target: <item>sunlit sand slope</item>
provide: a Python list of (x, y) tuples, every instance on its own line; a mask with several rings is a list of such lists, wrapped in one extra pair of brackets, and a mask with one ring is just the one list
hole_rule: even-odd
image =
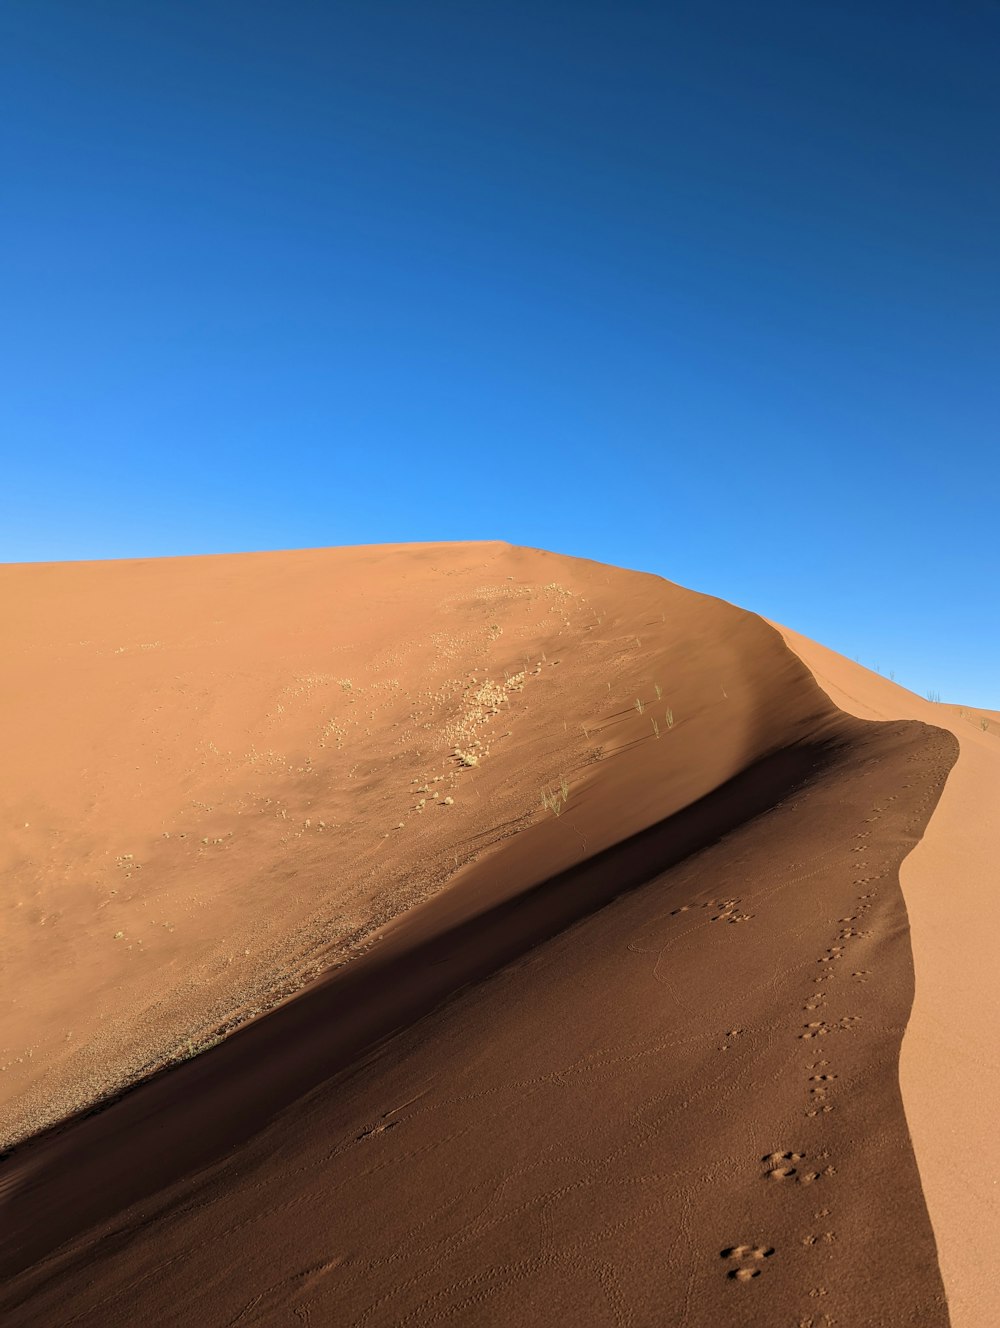
[[(812, 725), (828, 703), (807, 673), (763, 624), (730, 607), (646, 576), (497, 543), (304, 551), (246, 556), (0, 567), (0, 687), (3, 953), (0, 974), (0, 1144), (13, 1142), (169, 1061), (181, 1060), (364, 946), (375, 929), (439, 890), (500, 841), (552, 816), (541, 799), (570, 797), (560, 835), (535, 850), (537, 875), (549, 873), (669, 814)], [(581, 789), (597, 780), (604, 794), (579, 815)]]

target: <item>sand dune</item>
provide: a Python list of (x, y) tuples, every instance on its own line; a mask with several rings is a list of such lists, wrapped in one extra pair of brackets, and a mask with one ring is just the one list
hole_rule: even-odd
[[(905, 1115), (897, 1064), (915, 976), (899, 866), (921, 838), (959, 749), (950, 733), (908, 715), (877, 724), (849, 715), (808, 652), (750, 614), (652, 577), (502, 544), (442, 545), (2, 569), (11, 760), (0, 796), (14, 833), (5, 937), (4, 1113), (11, 1150), (0, 1174), (9, 1228), (0, 1307), (11, 1324), (373, 1324), (606, 1322), (614, 1325), (949, 1322), (917, 1161), (924, 1162), (904, 1067)], [(96, 1115), (85, 1110), (144, 1080)]]

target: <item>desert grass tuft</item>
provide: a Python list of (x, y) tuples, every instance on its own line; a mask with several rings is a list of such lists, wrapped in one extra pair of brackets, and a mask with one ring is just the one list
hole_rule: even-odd
[(569, 793), (569, 786), (565, 776), (561, 776), (558, 789), (554, 790), (542, 789), (542, 800), (543, 808), (550, 810), (558, 818), (568, 801)]

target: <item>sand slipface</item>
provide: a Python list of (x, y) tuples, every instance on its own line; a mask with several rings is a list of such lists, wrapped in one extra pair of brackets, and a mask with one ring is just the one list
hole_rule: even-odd
[(12, 1235), (1, 1253), (5, 1322), (99, 1324), (552, 1322), (639, 1324), (948, 1323), (948, 1314), (899, 1091), (896, 1060), (912, 997), (912, 961), (898, 866), (921, 836), (956, 754), (952, 737), (920, 722), (871, 725), (840, 712), (774, 630), (754, 616), (652, 577), (498, 543), (315, 551), (222, 558), (1, 569), (14, 650), (5, 655), (16, 778), (0, 794), (13, 835), (3, 1091), (7, 1140), (14, 1142), (146, 1074), (148, 1081), (102, 1111), (15, 1147), (0, 1173)]
[[(1000, 1322), (1000, 1279), (985, 1254), (1000, 1238), (1000, 1141), (995, 1124), (1000, 1096), (1000, 1065), (994, 1051), (1000, 1019), (1000, 989), (996, 941), (990, 926), (1000, 872), (1000, 717), (995, 711), (930, 702), (782, 626), (783, 637), (839, 708), (868, 720), (916, 719), (949, 730), (960, 744), (960, 756), (923, 838), (903, 865), (901, 877), (915, 958), (916, 996), (902, 1046), (900, 1077), (904, 1105), (936, 1240), (954, 1328), (976, 1328)], [(976, 1159), (971, 1166), (962, 1165), (961, 1158)]]

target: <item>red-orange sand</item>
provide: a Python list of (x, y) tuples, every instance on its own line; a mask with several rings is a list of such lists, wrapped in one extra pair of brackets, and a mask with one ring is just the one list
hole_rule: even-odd
[[(922, 1131), (939, 1104), (919, 1081), (938, 1054), (920, 1011), (957, 957), (937, 964), (906, 874), (917, 862), (930, 895), (952, 861), (934, 833), (967, 756), (949, 732), (906, 715), (878, 725), (843, 713), (771, 626), (736, 608), (645, 575), (492, 542), (1, 569), (4, 847), (2, 1076), (4, 1229), (0, 1310), (8, 1324), (546, 1324), (947, 1324), (946, 1287), (954, 1304), (989, 1306), (988, 1276), (936, 1258), (952, 1241), (955, 1181), (925, 1182)], [(897, 1065), (915, 980), (900, 867), (916, 917), (918, 1007), (906, 1039), (902, 1098)], [(966, 1172), (989, 1185), (982, 1151)]]

